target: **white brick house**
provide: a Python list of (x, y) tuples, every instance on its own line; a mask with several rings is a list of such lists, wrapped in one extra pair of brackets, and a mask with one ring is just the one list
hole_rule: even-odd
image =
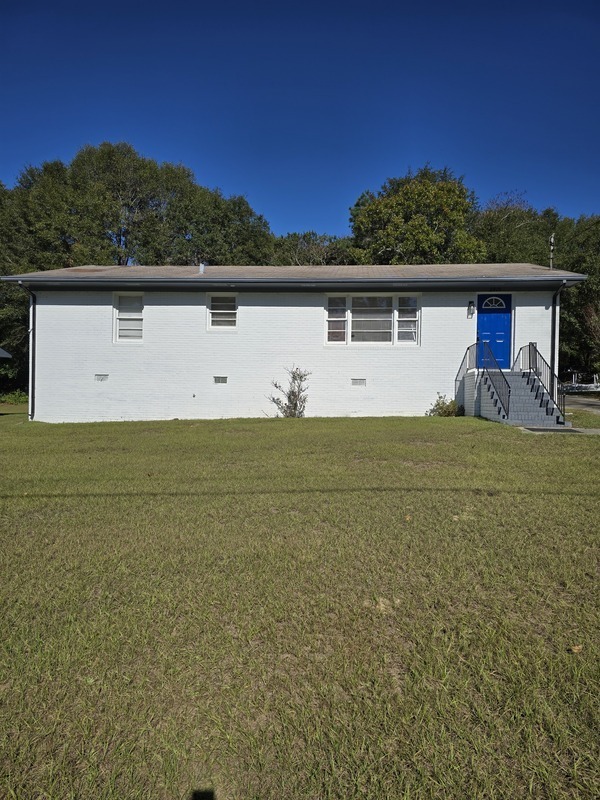
[[(558, 312), (560, 291), (584, 279), (583, 275), (531, 265), (463, 265), (298, 267), (77, 267), (3, 278), (20, 284), (31, 293), (31, 341), (30, 418), (46, 422), (191, 418), (256, 417), (275, 414), (269, 399), (272, 379), (286, 382), (286, 369), (295, 365), (310, 372), (307, 416), (423, 415), (441, 393), (454, 397), (456, 376), (467, 347), (486, 335), (502, 369), (509, 369), (520, 348), (532, 341), (557, 373)], [(502, 318), (490, 336), (487, 327)], [(466, 403), (473, 414), (480, 410)]]

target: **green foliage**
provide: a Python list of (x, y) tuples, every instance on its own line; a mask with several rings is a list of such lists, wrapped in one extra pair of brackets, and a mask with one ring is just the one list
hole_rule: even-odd
[(3, 394), (0, 394), (0, 403), (12, 405), (19, 405), (24, 404), (28, 402), (28, 397), (27, 393), (19, 389)]
[(474, 223), (474, 230), (477, 236), (486, 243), (487, 260), (492, 263), (522, 263), (547, 264), (549, 256), (549, 236), (557, 230), (558, 216), (553, 210), (549, 209), (540, 214), (529, 204), (524, 199), (522, 195), (514, 193), (504, 193), (491, 200), (482, 211), (477, 214)]
[(321, 266), (337, 264), (356, 264), (361, 263), (362, 253), (354, 247), (353, 240), (349, 237), (338, 237), (318, 234), (312, 231), (301, 233), (291, 233), (275, 239), (272, 260), (271, 264), (293, 266), (312, 265)]
[(328, 246), (336, 238), (325, 235), (320, 235), (313, 231), (301, 233), (290, 233), (276, 239), (272, 263), (280, 265), (327, 265)]
[(393, 178), (386, 181), (377, 195), (366, 191), (351, 210), (351, 223), (356, 246), (365, 251), (370, 263), (392, 264), (468, 263), (484, 260), (486, 252), (483, 242), (471, 233), (476, 207), (474, 194), (466, 188), (461, 178), (456, 178), (449, 169), (436, 171), (427, 166), (414, 174), (410, 173), (403, 178)]
[(243, 197), (224, 197), (220, 191), (198, 186), (190, 170), (180, 165), (162, 164), (139, 155), (130, 144), (105, 142), (97, 147), (85, 146), (68, 166), (59, 161), (25, 169), (12, 192), (2, 188), (0, 196), (2, 215), (0, 224), (7, 235), (6, 253), (11, 273), (93, 263), (125, 265), (135, 263), (190, 264), (203, 260), (210, 263), (247, 264), (265, 263), (271, 256), (273, 239), (266, 221), (254, 212)]
[(464, 408), (454, 399), (448, 399), (446, 395), (445, 396), (438, 392), (436, 401), (433, 403), (431, 408), (426, 412), (426, 416), (451, 417), (464, 416)]
[(575, 221), (567, 219), (563, 220), (556, 237), (557, 251), (557, 266), (586, 274), (589, 279), (562, 294), (561, 301), (561, 360), (563, 369), (572, 369), (590, 375), (600, 372), (600, 214), (588, 217), (582, 217)]
[(278, 381), (272, 380), (272, 386), (284, 397), (278, 397), (270, 394), (269, 399), (277, 408), (277, 416), (289, 418), (300, 418), (304, 416), (308, 396), (307, 391), (308, 387), (306, 382), (311, 373), (294, 366), (290, 369), (285, 369), (289, 377), (289, 382), (288, 386), (284, 388)]
[[(139, 156), (131, 145), (124, 143), (112, 144), (106, 142), (97, 147), (85, 146), (71, 162), (69, 173), (76, 203), (74, 228), (78, 263), (110, 263), (122, 265), (140, 262), (140, 250), (144, 235), (149, 229), (156, 226), (158, 232), (164, 205), (164, 180), (158, 162)], [(191, 174), (186, 178), (191, 181)]]
[(13, 285), (0, 282), (0, 347), (8, 351), (13, 357), (9, 360), (0, 360), (0, 388), (5, 389), (22, 388), (28, 385), (28, 323), (29, 295), (21, 289)]
[(68, 169), (61, 161), (47, 162), (40, 167), (29, 167), (22, 172), (15, 187), (6, 199), (4, 226), (7, 235), (6, 242), (7, 259), (4, 270), (5, 274), (17, 274), (21, 272), (59, 268), (73, 265), (72, 250), (75, 241), (73, 197), (69, 179)]

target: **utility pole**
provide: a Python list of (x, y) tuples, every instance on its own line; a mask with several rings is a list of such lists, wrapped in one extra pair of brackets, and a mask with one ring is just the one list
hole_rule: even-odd
[(552, 233), (549, 239), (550, 247), (550, 269), (553, 269), (554, 249), (555, 237), (555, 233)]

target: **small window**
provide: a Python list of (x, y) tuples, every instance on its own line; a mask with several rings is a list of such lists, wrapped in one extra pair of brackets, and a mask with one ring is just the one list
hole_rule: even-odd
[(402, 297), (398, 297), (397, 342), (408, 342), (417, 343), (417, 333), (418, 311), (417, 297), (413, 296)]
[(328, 297), (327, 324), (327, 342), (340, 342), (345, 343), (347, 336), (347, 303), (345, 297)]
[(144, 307), (142, 294), (122, 294), (115, 297), (115, 341), (141, 341), (143, 337), (143, 309)]
[(351, 378), (351, 386), (356, 387), (366, 387), (366, 379), (364, 378)]
[(234, 296), (213, 296), (210, 298), (209, 313), (209, 324), (211, 328), (235, 328), (237, 323), (237, 298)]
[(228, 376), (213, 376), (214, 385), (215, 384), (227, 384), (228, 380)]

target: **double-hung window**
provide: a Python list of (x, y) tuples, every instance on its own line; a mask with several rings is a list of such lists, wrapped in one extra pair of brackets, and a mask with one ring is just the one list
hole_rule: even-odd
[(346, 297), (328, 297), (327, 324), (327, 341), (332, 342), (345, 343), (347, 339), (348, 316), (347, 309), (347, 301)]
[(417, 343), (418, 329), (418, 301), (416, 296), (399, 296), (398, 301), (397, 328), (397, 341), (402, 342)]
[(237, 297), (229, 295), (224, 295), (216, 296), (209, 297), (209, 328), (235, 328), (237, 324)]
[(388, 344), (416, 344), (418, 340), (419, 305), (417, 296), (368, 295), (328, 296), (326, 319), (327, 323), (326, 342), (334, 344), (356, 344), (365, 343)]
[(118, 342), (141, 342), (143, 338), (143, 311), (144, 307), (143, 294), (119, 294), (115, 296), (114, 309), (114, 340)]

